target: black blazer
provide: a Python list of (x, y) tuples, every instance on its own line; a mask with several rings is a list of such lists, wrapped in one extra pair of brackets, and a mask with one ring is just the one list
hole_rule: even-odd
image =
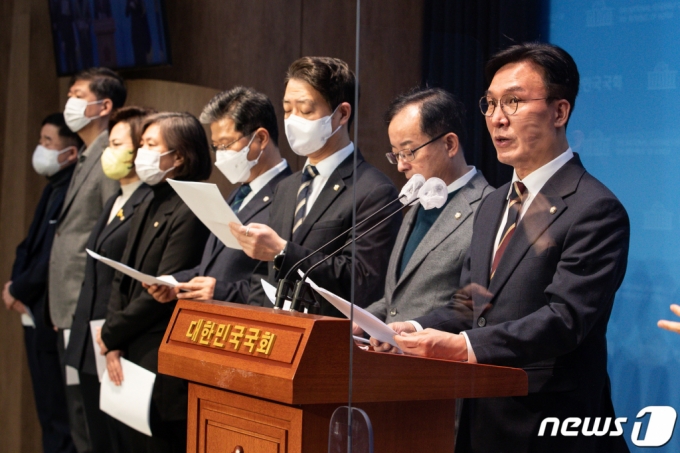
[[(152, 187), (154, 197), (141, 204), (132, 220), (128, 238), (121, 262), (147, 274), (156, 276), (172, 274), (182, 269), (193, 267), (199, 263), (209, 232), (184, 203), (166, 181)], [(117, 272), (114, 278), (106, 321), (101, 334), (103, 340), (109, 350), (122, 350), (127, 359), (155, 373), (158, 369), (158, 349), (175, 306), (175, 302), (163, 304), (156, 302), (138, 281)], [(160, 416), (162, 420), (185, 420), (187, 415), (187, 387), (184, 381), (160, 374), (156, 377), (152, 398), (152, 407)]]
[(56, 350), (56, 334), (51, 327), (50, 323), (46, 323), (45, 311), (50, 253), (56, 229), (56, 225), (75, 166), (71, 166), (48, 178), (49, 182), (43, 190), (26, 238), (17, 247), (11, 275), (10, 294), (30, 308), (35, 318), (36, 330), (36, 345), (41, 350)]
[[(298, 190), (301, 183), (301, 172), (297, 172), (283, 181), (277, 186), (270, 212), (269, 224), (282, 238), (288, 242), (280, 271), (275, 271), (272, 262), (268, 263), (267, 280), (275, 287), (279, 278), (283, 278), (296, 262), (352, 226), (353, 202), (353, 153), (339, 165), (331, 175), (296, 234), (296, 242), (292, 240), (292, 230)], [(397, 214), (356, 243), (355, 301), (361, 308), (382, 297), (389, 258), (401, 224), (402, 216)], [(364, 160), (362, 154), (357, 150), (356, 199), (357, 223), (369, 216), (398, 197), (398, 192), (388, 177)], [(352, 248), (350, 246), (311, 273), (309, 277), (320, 286), (348, 300), (350, 296), (352, 265)], [(300, 268), (304, 271), (350, 240), (351, 231), (321, 251), (304, 261)], [(262, 289), (260, 279), (262, 275), (254, 274), (249, 304), (265, 306), (272, 306)], [(357, 237), (403, 205), (399, 204), (382, 212), (362, 227), (357, 228)], [(321, 305), (321, 314), (342, 317), (341, 313), (317, 294), (314, 295)], [(299, 280), (296, 272), (288, 278)]]
[(607, 368), (606, 331), (615, 296), (626, 271), (630, 231), (629, 220), (623, 205), (604, 185), (587, 173), (577, 154), (549, 179), (532, 203), (520, 223), (500, 262), (494, 278), (489, 282), (492, 253), (497, 232), (504, 213), (509, 184), (503, 186), (483, 200), (477, 212), (470, 249), (461, 278), (461, 286), (472, 285), (471, 300), (458, 300), (417, 320), (422, 326), (457, 332), (465, 329), (478, 363), (524, 368), (529, 378), (529, 397), (477, 399), (465, 401), (457, 451), (588, 452), (611, 452), (628, 451), (623, 438), (606, 436), (538, 437), (539, 426), (544, 418), (591, 417), (614, 417)]
[[(88, 255), (86, 263), (85, 276), (77, 304), (71, 329), (70, 341), (65, 354), (66, 364), (70, 365), (83, 372), (93, 375), (97, 374), (95, 358), (95, 354), (99, 354), (99, 349), (93, 348), (89, 324), (91, 320), (102, 319), (106, 317), (111, 293), (111, 288), (115, 273), (114, 269)], [(137, 207), (146, 200), (152, 197), (152, 190), (147, 184), (141, 184), (122, 207), (122, 216), (117, 215), (107, 224), (111, 210), (119, 193), (111, 197), (107, 202), (88, 240), (87, 248), (107, 258), (120, 261), (125, 248), (132, 219)]]
[[(225, 246), (214, 235), (210, 233), (200, 264), (192, 269), (186, 270), (173, 274), (176, 280), (180, 282), (186, 282), (197, 276), (209, 276), (217, 279), (213, 299), (241, 303), (246, 303), (250, 292), (250, 278), (255, 268), (260, 262), (249, 257), (241, 250), (233, 249)], [(266, 223), (269, 216), (269, 208), (273, 198), (275, 189), (279, 182), (293, 173), (288, 166), (277, 175), (255, 195), (237, 215), (243, 224), (254, 223)], [(234, 190), (227, 199), (227, 203), (231, 204), (238, 191)]]

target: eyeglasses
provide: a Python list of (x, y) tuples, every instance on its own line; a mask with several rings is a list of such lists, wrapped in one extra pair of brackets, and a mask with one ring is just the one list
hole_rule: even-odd
[(212, 144), (210, 146), (213, 152), (230, 150), (229, 147), (244, 138), (249, 137), (253, 134), (251, 133), (252, 134), (245, 135), (227, 144), (220, 144), (216, 145)]
[(398, 164), (399, 160), (400, 159), (406, 162), (412, 162), (415, 158), (415, 152), (439, 139), (450, 132), (444, 132), (436, 137), (421, 145), (413, 149), (403, 149), (396, 153), (390, 152), (386, 153), (387, 160), (392, 164)]
[(481, 111), (484, 116), (491, 116), (494, 114), (497, 104), (500, 102), (501, 110), (507, 115), (514, 115), (517, 111), (518, 107), (520, 103), (541, 100), (549, 100), (554, 98), (550, 97), (529, 99), (520, 99), (513, 95), (508, 94), (501, 97), (500, 101), (487, 96), (483, 96), (479, 101), (479, 106)]

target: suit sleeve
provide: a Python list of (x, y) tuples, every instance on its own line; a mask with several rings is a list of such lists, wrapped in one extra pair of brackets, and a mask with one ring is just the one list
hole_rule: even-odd
[[(164, 304), (157, 303), (145, 289), (131, 299), (129, 304), (121, 309), (120, 294), (112, 294), (106, 322), (102, 330), (102, 338), (109, 350), (123, 349), (131, 340), (146, 332), (161, 320), (170, 316), (175, 306), (175, 302)], [(206, 227), (183, 205), (180, 209), (184, 210), (170, 226), (171, 230), (158, 267), (157, 275), (169, 275), (198, 263), (209, 233)]]
[[(355, 242), (356, 252), (356, 263), (352, 263), (352, 247), (348, 246), (340, 253), (322, 264), (310, 274), (310, 279), (323, 283), (325, 288), (336, 294), (347, 294), (353, 265), (355, 266), (355, 302), (363, 308), (383, 295), (386, 268), (401, 224), (402, 216), (397, 214), (369, 233), (366, 237)], [(366, 193), (357, 206), (357, 224), (399, 196), (393, 184), (381, 184), (381, 185), (362, 188)], [(285, 275), (293, 264), (310, 254), (313, 250), (289, 241), (286, 248), (285, 258), (278, 275)], [(357, 237), (372, 228), (380, 221), (403, 206), (397, 203), (379, 214), (371, 221), (355, 230)], [(316, 253), (302, 263), (301, 269), (306, 269), (327, 257), (325, 253)], [(349, 235), (346, 244), (352, 239)]]
[(178, 282), (183, 283), (187, 282), (196, 277), (200, 275), (200, 264), (192, 268), (176, 272), (172, 275)]
[(630, 231), (629, 220), (624, 208), (616, 199), (593, 200), (586, 208), (578, 220), (571, 225), (564, 241), (559, 261), (551, 284), (544, 290), (548, 304), (522, 318), (487, 327), (474, 329), (466, 332), (479, 363), (518, 367), (571, 352), (584, 341), (595, 324), (610, 312), (616, 290), (622, 282), (626, 268)]
[[(23, 268), (22, 272), (13, 273), (12, 278), (12, 283), (9, 288), (9, 292), (14, 298), (31, 307), (32, 307), (46, 291), (46, 287), (49, 262), (49, 253), (42, 253), (33, 258), (30, 262), (29, 266)], [(24, 258), (22, 257), (26, 255), (25, 240), (17, 247), (17, 261)]]

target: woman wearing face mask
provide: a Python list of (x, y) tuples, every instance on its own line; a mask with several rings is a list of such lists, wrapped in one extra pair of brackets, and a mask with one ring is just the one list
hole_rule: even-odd
[[(156, 111), (138, 107), (131, 106), (117, 110), (111, 118), (109, 125), (109, 145), (103, 152), (101, 159), (102, 168), (106, 176), (120, 182), (120, 191), (108, 200), (88, 240), (87, 248), (103, 256), (117, 261), (121, 259), (133, 217), (138, 206), (151, 196), (151, 188), (142, 182), (135, 171), (134, 162), (137, 147), (141, 140), (141, 130), (144, 118)], [(118, 421), (110, 417), (99, 409), (99, 397), (100, 387), (95, 355), (99, 355), (99, 351), (94, 349), (91, 338), (90, 320), (102, 320), (106, 317), (115, 270), (88, 255), (83, 285), (78, 300), (71, 331), (70, 340), (65, 354), (66, 364), (79, 370), (80, 383), (92, 446), (95, 452), (124, 452), (129, 450), (121, 436), (116, 435)]]
[[(142, 128), (141, 146), (135, 159), (135, 169), (141, 180), (151, 186), (154, 196), (141, 204), (132, 220), (126, 246), (120, 261), (144, 273), (152, 275), (169, 275), (181, 270), (193, 267), (199, 263), (209, 231), (194, 215), (165, 180), (169, 178), (187, 181), (200, 181), (208, 178), (212, 169), (207, 139), (203, 128), (196, 118), (187, 113), (165, 113), (154, 114), (147, 118)], [(125, 379), (120, 362), (121, 356), (157, 374), (158, 350), (175, 304), (158, 304), (143, 287), (142, 283), (116, 272), (105, 323), (101, 330), (99, 342), (101, 352), (107, 355), (107, 368), (111, 380), (118, 385)], [(184, 380), (158, 374), (155, 379), (150, 412), (150, 422), (153, 438), (127, 427), (123, 430), (133, 452), (184, 452), (186, 444), (187, 386)]]

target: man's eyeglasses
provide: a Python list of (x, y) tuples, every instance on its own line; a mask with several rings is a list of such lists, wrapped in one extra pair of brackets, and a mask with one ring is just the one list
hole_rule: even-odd
[(243, 139), (244, 138), (249, 137), (253, 134), (251, 133), (252, 134), (245, 135), (227, 144), (217, 144), (219, 145), (211, 144), (210, 146), (213, 152), (230, 150), (230, 146)]
[(415, 152), (439, 139), (450, 132), (445, 132), (435, 137), (421, 145), (413, 149), (403, 149), (396, 152), (390, 152), (386, 153), (387, 160), (392, 164), (398, 164), (399, 160), (400, 159), (406, 162), (412, 162), (415, 158)]
[(544, 98), (524, 99), (520, 99), (513, 95), (508, 94), (501, 97), (500, 100), (495, 99), (488, 96), (483, 96), (479, 101), (479, 106), (483, 115), (492, 117), (499, 102), (502, 111), (507, 115), (514, 115), (517, 111), (519, 104), (521, 103), (540, 100), (549, 100), (554, 98), (548, 97)]

